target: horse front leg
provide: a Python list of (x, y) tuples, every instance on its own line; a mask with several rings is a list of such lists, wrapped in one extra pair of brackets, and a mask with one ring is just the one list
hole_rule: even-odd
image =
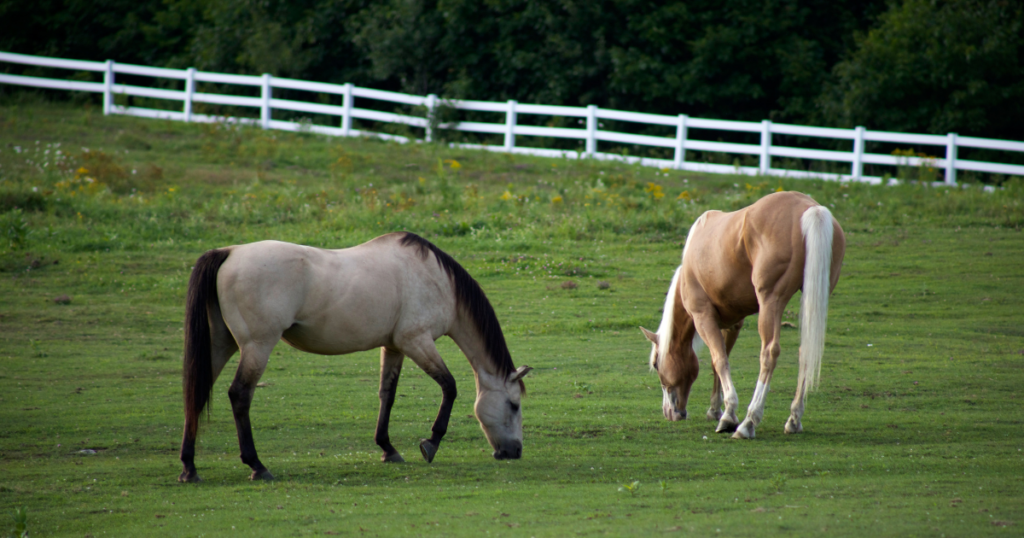
[(268, 349), (260, 349), (255, 346), (250, 349), (243, 349), (241, 358), (237, 372), (228, 392), (236, 427), (240, 449), (240, 459), (253, 470), (249, 480), (273, 480), (273, 476), (261, 462), (258, 457), (253, 438), (249, 413), (256, 386), (266, 366), (272, 346)]
[(426, 333), (402, 342), (402, 351), (411, 359), (441, 387), (442, 393), (442, 399), (437, 416), (431, 428), (431, 437), (427, 439), (421, 439), (420, 446), (421, 454), (428, 463), (432, 462), (442, 439), (446, 433), (451, 413), (457, 394), (455, 379), (451, 374), (437, 350), (433, 339)]
[[(713, 367), (713, 375), (714, 375), (710, 406), (707, 413), (707, 419), (713, 421), (717, 421), (721, 419), (722, 415), (722, 408), (724, 397), (721, 381), (716, 370)], [(728, 328), (721, 331), (725, 346), (726, 356), (730, 355), (739, 334), (743, 326), (743, 320)]]
[(692, 313), (697, 332), (707, 345), (711, 355), (716, 378), (720, 380), (723, 397), (724, 409), (716, 429), (718, 433), (734, 431), (739, 423), (736, 414), (738, 403), (738, 397), (731, 379), (729, 368), (728, 355), (726, 348), (726, 341), (716, 319), (712, 316), (702, 313)]
[(380, 408), (374, 437), (375, 441), (384, 451), (381, 458), (383, 462), (401, 463), (405, 461), (400, 454), (391, 444), (389, 436), (389, 423), (391, 411), (395, 400), (398, 382), (401, 372), (404, 356), (401, 352), (381, 347), (381, 368), (379, 394)]
[(431, 428), (431, 437), (427, 439), (421, 439), (420, 448), (422, 454), (428, 463), (432, 462), (441, 441), (447, 431), (451, 413), (457, 394), (455, 379), (445, 367), (442, 371), (432, 372), (426, 372), (440, 385), (442, 392), (442, 399), (437, 416)]

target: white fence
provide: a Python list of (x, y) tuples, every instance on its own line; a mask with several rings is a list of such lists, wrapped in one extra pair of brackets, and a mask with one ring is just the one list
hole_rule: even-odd
[[(464, 100), (441, 100), (435, 95), (420, 96), (358, 87), (351, 84), (330, 84), (274, 77), (270, 75), (248, 76), (204, 72), (192, 68), (180, 70), (107, 62), (80, 61), (0, 52), (0, 62), (103, 73), (103, 83), (0, 74), (0, 83), (52, 89), (102, 93), (104, 113), (195, 122), (234, 121), (256, 124), (263, 128), (311, 132), (339, 136), (372, 136), (409, 143), (406, 137), (352, 129), (352, 119), (402, 124), (423, 130), (425, 141), (431, 141), (434, 134), (430, 119), (441, 105), (460, 110), (503, 114), (504, 122), (489, 123), (464, 121), (438, 125), (443, 129), (503, 135), (503, 145), (459, 145), (468, 148), (541, 156), (619, 160), (651, 166), (705, 172), (853, 180), (879, 183), (882, 178), (863, 175), (863, 164), (898, 166), (926, 166), (944, 169), (945, 183), (955, 184), (957, 170), (1024, 176), (1024, 165), (957, 159), (958, 148), (980, 148), (1024, 153), (1024, 142), (944, 135), (911, 134), (855, 129), (824, 128), (774, 123), (768, 120), (759, 123), (695, 118), (684, 115), (672, 116), (603, 109), (596, 106), (576, 107)], [(939, 146), (944, 149), (944, 157), (932, 159), (865, 152), (865, 142)], [(834, 151), (774, 145), (771, 136), (776, 134), (852, 141), (852, 151)], [(772, 157), (850, 163), (849, 174), (841, 174), (772, 168)], [(759, 166), (738, 166), (685, 160), (687, 150), (758, 156)], [(517, 135), (582, 140), (586, 142), (583, 152), (515, 146)], [(672, 149), (673, 160), (639, 157), (597, 151), (599, 142)], [(229, 118), (193, 113), (194, 102), (259, 108), (261, 118)], [(640, 135), (599, 129), (601, 119), (675, 128), (675, 136)], [(761, 144), (732, 143), (690, 138), (690, 129), (758, 133)], [(341, 106), (273, 98), (273, 88), (341, 95)], [(355, 98), (425, 107), (427, 118), (354, 107)], [(115, 83), (117, 73), (185, 81), (183, 91)], [(183, 102), (180, 112), (114, 104), (115, 94)], [(272, 119), (272, 109), (340, 117), (337, 127)], [(259, 98), (196, 92), (196, 82), (238, 85), (259, 88)], [(577, 118), (584, 128), (549, 127), (517, 124), (517, 117), (522, 114)]]

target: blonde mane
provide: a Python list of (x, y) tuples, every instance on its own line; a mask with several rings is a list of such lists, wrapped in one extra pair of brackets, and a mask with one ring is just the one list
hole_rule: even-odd
[(658, 339), (657, 354), (652, 353), (649, 366), (652, 370), (656, 370), (655, 364), (662, 363), (670, 348), (673, 331), (674, 320), (675, 300), (678, 296), (678, 283), (682, 266), (680, 265), (676, 270), (673, 276), (665, 301), (662, 320), (657, 331)]

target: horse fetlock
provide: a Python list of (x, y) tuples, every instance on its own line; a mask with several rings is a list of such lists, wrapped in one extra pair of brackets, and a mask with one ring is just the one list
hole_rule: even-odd
[(439, 446), (428, 439), (421, 439), (420, 446), (421, 454), (428, 463), (432, 463), (432, 461), (438, 450)]
[(706, 416), (708, 421), (717, 421), (721, 419), (722, 413), (720, 409), (715, 407), (712, 407), (708, 409)]

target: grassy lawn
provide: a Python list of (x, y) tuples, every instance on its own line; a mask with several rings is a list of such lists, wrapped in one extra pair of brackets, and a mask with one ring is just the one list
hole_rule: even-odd
[[(441, 535), (492, 536), (640, 535), (1019, 536), (1024, 525), (1024, 340), (1024, 182), (1011, 180), (997, 192), (915, 186), (880, 187), (801, 180), (713, 176), (595, 162), (531, 158), (445, 148), (104, 116), (98, 108), (7, 96), (0, 110), (0, 511), (26, 506), (32, 536), (340, 535), (367, 536)], [(532, 365), (524, 408), (524, 458), (497, 462), (472, 414), (473, 373), (450, 339), (438, 344), (461, 389), (447, 436), (433, 464), (423, 462), (416, 448), (436, 413), (441, 390), (408, 360), (392, 418), (391, 439), (409, 463), (383, 464), (374, 442), (379, 352), (327, 358), (277, 346), (252, 407), (256, 447), (277, 481), (251, 484), (239, 453), (223, 378), (215, 385), (212, 418), (200, 432), (196, 461), (204, 484), (177, 484), (182, 419), (180, 368), (184, 292), (191, 264), (208, 248), (271, 238), (333, 248), (351, 246), (393, 230), (417, 231), (454, 256), (478, 279), (499, 314), (515, 363)], [(712, 381), (706, 350), (686, 422), (663, 420), (658, 379), (646, 366), (650, 347), (636, 326), (657, 327), (665, 292), (691, 221), (707, 209), (738, 209), (779, 188), (806, 192), (830, 207), (847, 232), (848, 248), (842, 276), (833, 298), (820, 389), (809, 397), (801, 436), (781, 433), (795, 386), (798, 330), (784, 330), (782, 355), (756, 440), (732, 441), (703, 418)], [(759, 341), (750, 319), (733, 352), (733, 373), (745, 412), (756, 381)], [(798, 296), (788, 308), (786, 320), (797, 322)], [(0, 536), (13, 529), (13, 520), (3, 519)]]

